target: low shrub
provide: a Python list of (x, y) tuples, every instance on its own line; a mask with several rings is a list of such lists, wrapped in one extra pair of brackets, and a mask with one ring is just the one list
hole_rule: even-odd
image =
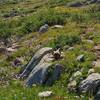
[(73, 33), (72, 34), (66, 35), (60, 35), (55, 38), (54, 39), (49, 45), (50, 45), (54, 48), (56, 49), (57, 48), (61, 48), (66, 45), (70, 45), (71, 46), (77, 43), (80, 43), (81, 39), (80, 36)]

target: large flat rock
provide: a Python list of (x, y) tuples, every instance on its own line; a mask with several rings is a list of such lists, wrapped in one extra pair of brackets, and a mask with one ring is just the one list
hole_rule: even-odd
[(26, 80), (25, 84), (27, 85), (25, 86), (29, 86), (29, 87), (33, 85), (34, 84), (40, 84), (44, 83), (47, 77), (48, 71), (51, 66), (52, 66), (52, 62), (53, 58), (51, 56), (53, 55), (49, 53), (50, 54), (45, 55), (41, 60), (35, 67), (32, 71), (29, 76)]
[(20, 76), (20, 78), (23, 78), (28, 76), (29, 74), (38, 63), (39, 63), (43, 56), (53, 51), (52, 48), (48, 47), (44, 47), (46, 48), (43, 48), (37, 51), (35, 54), (26, 66), (25, 70), (24, 70)]
[(79, 92), (82, 93), (88, 93), (95, 94), (97, 91), (97, 89), (100, 85), (100, 74), (98, 73), (93, 73), (89, 75), (86, 79), (82, 81), (79, 87)]

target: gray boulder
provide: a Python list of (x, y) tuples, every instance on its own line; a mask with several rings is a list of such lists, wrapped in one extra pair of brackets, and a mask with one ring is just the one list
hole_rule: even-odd
[(51, 65), (52, 67), (52, 63), (50, 62), (54, 59), (51, 57), (50, 58), (51, 54), (48, 54), (44, 56), (41, 60), (35, 67), (34, 69), (33, 67), (33, 69), (26, 80), (25, 85), (26, 83), (26, 86), (30, 87), (34, 84), (43, 84), (47, 78), (48, 70), (50, 67)]
[(70, 92), (74, 92), (72, 91), (76, 92), (77, 82), (78, 84), (77, 79), (79, 81), (82, 75), (82, 72), (80, 71), (78, 71), (74, 73), (70, 79), (68, 85), (68, 87), (67, 87)]
[(74, 47), (70, 47), (66, 50), (70, 51), (74, 50)]
[(53, 83), (54, 82), (59, 79), (60, 76), (63, 70), (63, 66), (59, 64), (56, 64), (53, 71), (51, 76), (50, 77), (47, 81), (46, 84), (48, 85), (52, 85)]
[(53, 51), (52, 48), (48, 47), (44, 47), (46, 48), (43, 48), (37, 51), (30, 61), (29, 62), (26, 67), (20, 75), (20, 78), (23, 78), (29, 75), (29, 74), (38, 63), (39, 63), (43, 56)]
[(51, 91), (45, 91), (41, 92), (37, 95), (40, 97), (49, 97), (53, 95), (53, 92)]
[(97, 91), (97, 89), (100, 85), (100, 74), (98, 73), (93, 73), (89, 75), (86, 79), (82, 81), (79, 87), (79, 92), (82, 93), (88, 93), (95, 94)]
[(82, 76), (82, 72), (80, 71), (78, 71), (74, 73), (73, 77), (76, 78)]
[(39, 30), (39, 33), (46, 33), (44, 32), (48, 31), (49, 26), (47, 25), (49, 24), (44, 24), (46, 25), (41, 26)]

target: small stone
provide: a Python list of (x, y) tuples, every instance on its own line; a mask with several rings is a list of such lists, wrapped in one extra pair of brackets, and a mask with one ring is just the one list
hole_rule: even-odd
[(74, 47), (70, 47), (69, 49), (68, 47), (68, 51), (70, 51), (74, 50)]
[(96, 72), (95, 71), (92, 67), (92, 69), (89, 69), (88, 74), (88, 75)]
[(76, 80), (71, 81), (68, 85), (68, 90), (71, 91), (75, 91), (75, 90), (77, 84)]
[(78, 91), (79, 89), (79, 93), (86, 93), (93, 94), (97, 93), (97, 89), (100, 85), (100, 74), (98, 73), (93, 73), (91, 74), (84, 80), (80, 83), (79, 87)]
[(51, 28), (63, 28), (63, 26), (61, 25), (55, 25)]
[(51, 91), (43, 91), (45, 92), (41, 92), (37, 95), (40, 97), (49, 97), (53, 95), (53, 92)]
[(9, 52), (16, 52), (16, 49), (14, 49), (10, 47), (5, 49)]
[[(43, 48), (42, 48), (37, 51), (29, 62), (28, 64), (22, 73), (20, 73), (20, 78), (22, 78), (22, 79), (27, 76), (28, 76), (30, 72), (31, 72), (33, 68), (35, 68), (36, 65), (39, 64), (40, 60), (41, 62), (41, 58), (42, 58), (46, 55), (47, 58), (48, 54), (47, 56), (48, 53), (52, 53), (53, 51), (53, 49), (49, 47), (45, 47)], [(50, 59), (51, 59), (50, 56), (48, 58), (49, 59), (46, 58), (45, 60), (48, 59), (47, 60)], [(42, 61), (44, 61), (43, 59)], [(39, 75), (39, 77), (40, 77), (40, 76)], [(38, 79), (39, 79), (39, 78), (38, 77)]]
[(79, 71), (76, 72), (76, 74), (75, 72), (73, 76), (75, 77), (82, 76), (82, 73)]
[(81, 98), (79, 96), (75, 96), (75, 100), (76, 98), (77, 100)]
[(49, 26), (47, 25), (49, 24), (44, 24), (46, 25), (41, 26), (39, 30), (39, 33), (46, 33), (44, 32), (48, 31)]
[(100, 100), (100, 87), (98, 87), (98, 90), (94, 98), (94, 100)]
[(82, 54), (83, 55), (79, 55), (76, 60), (81, 62), (84, 61), (84, 55)]

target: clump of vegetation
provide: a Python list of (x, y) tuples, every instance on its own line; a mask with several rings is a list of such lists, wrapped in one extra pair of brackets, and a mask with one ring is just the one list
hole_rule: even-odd
[(61, 48), (67, 45), (72, 46), (75, 44), (77, 44), (81, 42), (81, 39), (79, 34), (71, 33), (67, 34), (64, 35), (64, 34), (59, 35), (56, 37), (54, 39), (50, 44), (53, 48)]

